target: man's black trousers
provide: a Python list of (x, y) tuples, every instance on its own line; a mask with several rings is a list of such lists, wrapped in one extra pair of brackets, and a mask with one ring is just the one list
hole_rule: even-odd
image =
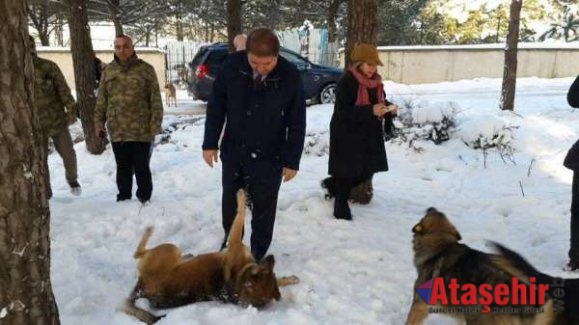
[(152, 193), (152, 178), (149, 164), (152, 146), (151, 142), (113, 142), (112, 145), (117, 167), (117, 173), (116, 178), (118, 190), (117, 200), (124, 200), (132, 198), (132, 191), (133, 175), (135, 175), (137, 186), (137, 190), (136, 195), (139, 200), (143, 202), (150, 200)]
[(245, 175), (241, 171), (236, 174), (236, 179), (223, 179), (222, 212), (222, 223), (225, 233), (224, 245), (234, 220), (237, 213), (237, 199), (236, 194), (239, 189), (245, 188), (252, 213), (251, 224), (252, 230), (250, 242), (252, 254), (257, 261), (261, 260), (267, 252), (272, 240), (274, 226), (276, 214), (278, 194), (281, 183), (281, 170), (279, 177), (273, 179), (261, 180), (253, 180)]

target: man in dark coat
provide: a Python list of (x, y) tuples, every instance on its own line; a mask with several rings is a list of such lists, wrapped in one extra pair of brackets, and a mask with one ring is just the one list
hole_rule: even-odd
[(567, 100), (570, 106), (575, 108), (579, 108), (579, 75), (572, 84), (567, 95)]
[[(245, 188), (248, 193), (252, 210), (252, 221), (251, 250), (255, 259), (259, 260), (265, 256), (271, 242), (274, 226), (278, 194), (282, 178), (284, 182), (292, 179), (297, 173), (304, 144), (306, 116), (303, 86), (298, 72), (295, 66), (279, 55), (279, 41), (273, 32), (267, 29), (257, 29), (248, 36), (247, 49), (230, 54), (223, 65), (214, 83), (213, 92), (208, 104), (203, 147), (203, 158), (210, 167), (217, 161), (218, 149), (223, 164), (222, 173), (223, 194), (222, 199), (222, 222), (226, 239), (237, 211), (236, 192), (241, 188)], [(221, 134), (224, 127), (224, 132), (219, 146)]]
[[(579, 141), (577, 141), (569, 151), (565, 159), (564, 164), (567, 168), (573, 170), (572, 193), (571, 214), (571, 226), (570, 249), (568, 254), (570, 259), (568, 265), (571, 270), (579, 270)], [(567, 99), (570, 106), (575, 108), (579, 108), (579, 75), (571, 86), (567, 95)]]

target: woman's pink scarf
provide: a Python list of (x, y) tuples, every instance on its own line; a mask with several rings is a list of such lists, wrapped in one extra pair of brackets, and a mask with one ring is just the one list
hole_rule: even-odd
[(378, 103), (385, 103), (383, 85), (381, 77), (377, 72), (373, 76), (371, 80), (361, 74), (357, 69), (357, 68), (353, 66), (349, 70), (357, 80), (359, 84), (356, 102), (355, 103), (356, 106), (370, 105), (370, 102), (368, 93), (368, 89), (376, 88), (377, 94)]

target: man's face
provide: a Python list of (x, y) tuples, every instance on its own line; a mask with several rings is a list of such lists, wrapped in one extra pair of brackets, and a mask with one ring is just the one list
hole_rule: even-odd
[(124, 37), (120, 37), (115, 39), (114, 46), (114, 50), (116, 55), (122, 63), (126, 61), (133, 55), (134, 51), (132, 41), (129, 39)]
[(257, 71), (261, 75), (266, 75), (274, 69), (277, 64), (278, 59), (277, 56), (272, 56), (260, 57), (255, 55), (251, 53), (248, 53), (248, 59), (249, 63), (253, 70)]

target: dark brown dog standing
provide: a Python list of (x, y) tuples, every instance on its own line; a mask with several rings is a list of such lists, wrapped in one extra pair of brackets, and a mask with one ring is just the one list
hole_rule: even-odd
[(227, 248), (223, 251), (190, 257), (183, 257), (180, 249), (172, 244), (162, 244), (150, 249), (146, 249), (146, 244), (152, 233), (152, 227), (146, 229), (134, 255), (139, 260), (138, 267), (139, 278), (134, 289), (123, 307), (123, 311), (148, 324), (153, 324), (160, 318), (145, 310), (136, 306), (135, 301), (140, 298), (146, 298), (153, 308), (170, 308), (202, 301), (216, 300), (260, 307), (264, 306), (273, 300), (279, 300), (281, 296), (278, 287), (298, 283), (299, 279), (293, 276), (277, 279), (273, 271), (275, 260), (271, 254), (257, 264), (249, 250), (242, 242), (242, 236), (245, 217), (245, 193), (241, 190), (237, 194), (238, 211), (229, 235)]
[[(414, 287), (412, 304), (406, 320), (406, 325), (417, 325), (422, 324), (429, 314), (429, 308), (448, 310), (451, 306), (429, 305), (417, 294), (416, 288), (422, 284), (436, 277), (441, 277), (447, 285), (454, 278), (459, 285), (466, 284), (473, 284), (477, 287), (483, 284), (489, 284), (494, 287), (498, 284), (510, 284), (514, 277), (520, 277), (522, 273), (512, 269), (512, 274), (505, 268), (498, 267), (500, 263), (504, 262), (502, 255), (488, 254), (471, 248), (466, 245), (459, 243), (461, 236), (445, 215), (434, 208), (429, 208), (421, 221), (412, 228), (413, 235), (414, 263), (418, 274)], [(542, 325), (553, 324), (552, 300), (548, 300), (544, 305), (531, 307), (543, 307), (543, 313), (535, 314), (522, 312), (509, 314), (493, 313), (469, 313), (445, 312), (445, 314), (468, 324), (487, 325)], [(457, 294), (459, 302), (464, 293), (459, 290)], [(473, 306), (457, 306), (461, 307), (482, 308), (481, 304)], [(501, 307), (513, 307), (511, 306), (499, 306), (492, 304), (488, 308)], [(451, 297), (447, 287), (447, 297)]]
[(171, 106), (171, 102), (172, 104), (173, 102), (174, 106), (177, 106), (176, 95), (176, 90), (175, 86), (171, 83), (167, 83), (165, 86), (165, 100), (167, 104), (167, 106)]

